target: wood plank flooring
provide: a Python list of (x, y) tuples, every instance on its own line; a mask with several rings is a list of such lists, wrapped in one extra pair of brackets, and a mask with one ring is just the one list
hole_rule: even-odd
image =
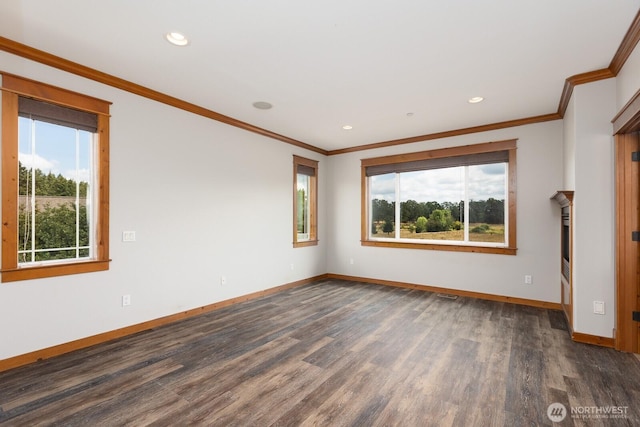
[[(518, 426), (553, 425), (546, 412), (551, 403), (562, 403), (569, 413), (559, 425), (640, 425), (640, 360), (634, 355), (570, 341), (562, 312), (468, 298), (446, 299), (429, 292), (342, 281), (327, 280), (292, 289), (0, 374), (0, 425), (126, 426), (185, 426)], [(617, 406), (617, 419), (604, 413)]]

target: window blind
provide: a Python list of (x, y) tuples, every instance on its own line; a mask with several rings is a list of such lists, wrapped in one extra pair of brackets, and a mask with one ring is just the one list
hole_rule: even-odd
[(68, 127), (95, 133), (97, 130), (98, 119), (96, 114), (65, 107), (58, 105), (29, 98), (20, 96), (18, 103), (18, 116), (40, 121)]
[(395, 163), (376, 165), (366, 167), (366, 176), (373, 176), (391, 173), (397, 173), (454, 167), (508, 162), (510, 152), (506, 151), (498, 151), (449, 157), (434, 158)]
[(315, 168), (308, 166), (300, 164), (298, 164), (297, 167), (297, 173), (309, 176), (315, 176)]

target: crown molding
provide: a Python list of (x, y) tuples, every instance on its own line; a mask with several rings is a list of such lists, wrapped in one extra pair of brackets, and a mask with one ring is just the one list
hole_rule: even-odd
[(640, 41), (640, 11), (638, 11), (630, 27), (624, 37), (609, 66), (609, 68), (614, 75), (617, 75), (623, 67), (625, 63), (637, 45)]
[(609, 65), (608, 68), (575, 75), (566, 79), (559, 104), (558, 112), (563, 118), (568, 106), (573, 90), (576, 85), (584, 84), (594, 82), (600, 80), (616, 77), (635, 48), (640, 40), (640, 12), (639, 10), (620, 44)]
[(552, 113), (543, 115), (506, 121), (460, 129), (428, 134), (412, 137), (356, 146), (342, 149), (328, 151), (328, 156), (392, 146), (445, 138), (489, 131), (531, 124), (557, 120), (563, 118), (556, 113)]
[(558, 113), (562, 118), (564, 116), (572, 95), (573, 90), (576, 85), (584, 84), (615, 77), (615, 74), (608, 68), (597, 70), (572, 76), (566, 79), (561, 96), (558, 108)]
[(326, 150), (250, 124), (180, 99), (168, 95), (129, 81), (77, 63), (0, 36), (0, 50), (67, 72), (162, 103), (174, 107), (254, 133), (258, 134), (325, 155), (328, 154)]
[(640, 11), (638, 11), (630, 27), (626, 33), (608, 68), (577, 74), (566, 79), (561, 95), (557, 112), (543, 115), (435, 133), (356, 146), (335, 150), (326, 150), (250, 124), (174, 97), (159, 92), (120, 78), (65, 59), (0, 36), (0, 50), (89, 79), (208, 118), (302, 148), (325, 155), (334, 155), (431, 140), (549, 121), (563, 119), (575, 86), (615, 77), (640, 41)]

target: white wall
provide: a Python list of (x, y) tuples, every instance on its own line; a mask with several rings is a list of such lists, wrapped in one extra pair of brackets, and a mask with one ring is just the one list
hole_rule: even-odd
[[(332, 273), (464, 290), (560, 303), (560, 252), (559, 207), (550, 198), (562, 185), (562, 121), (549, 122), (463, 136), (346, 154), (330, 157), (330, 194), (328, 199), (329, 237), (328, 271)], [(431, 149), (503, 140), (517, 138), (517, 239), (518, 251), (516, 256), (408, 249), (365, 247), (360, 245), (360, 159), (393, 154), (415, 152)], [(524, 285), (525, 274), (533, 274), (533, 285)], [(348, 263), (352, 257), (354, 264)]]
[(640, 90), (640, 45), (637, 45), (632, 53), (625, 63), (622, 69), (616, 78), (616, 112), (622, 109), (627, 102)]
[[(4, 71), (112, 101), (111, 115), (110, 252), (112, 260), (109, 271), (96, 273), (0, 284), (0, 360), (103, 332), (326, 273), (326, 202), (327, 160), (324, 156), (201, 117), (0, 52), (0, 68)], [(319, 160), (319, 246), (293, 249), (292, 244), (292, 154)], [(137, 242), (121, 243), (121, 232), (135, 229)], [(121, 308), (122, 294), (131, 294), (132, 306)], [(227, 285), (220, 286), (221, 275), (227, 276)]]
[[(566, 156), (565, 161), (565, 184), (568, 189), (575, 189), (574, 246), (574, 331), (604, 337), (612, 337), (615, 323), (615, 159), (611, 120), (640, 89), (640, 47), (637, 46), (616, 78), (583, 85), (576, 86), (564, 120), (564, 151)], [(593, 301), (605, 301), (605, 315), (593, 314)]]
[(563, 177), (563, 185), (561, 190), (566, 190), (575, 191), (575, 171), (576, 167), (575, 163), (576, 137), (575, 133), (576, 129), (575, 123), (576, 119), (575, 104), (575, 97), (572, 96), (565, 112), (563, 119)]
[[(571, 135), (574, 139), (565, 139), (565, 146), (573, 146), (575, 168), (574, 201), (573, 288), (573, 323), (574, 331), (604, 337), (612, 337), (615, 319), (615, 192), (614, 147), (611, 120), (616, 112), (616, 83), (614, 78), (577, 86), (575, 86), (569, 109), (572, 113), (569, 120), (565, 116), (565, 135)], [(593, 314), (593, 301), (605, 301), (605, 315)]]

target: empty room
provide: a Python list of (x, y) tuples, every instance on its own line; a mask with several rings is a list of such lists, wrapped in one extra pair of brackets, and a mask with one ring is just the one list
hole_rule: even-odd
[(131, 426), (405, 426), (640, 425), (640, 0), (503, 1), (326, 1), (10, 0), (0, 3), (1, 266), (0, 271), (0, 425)]

